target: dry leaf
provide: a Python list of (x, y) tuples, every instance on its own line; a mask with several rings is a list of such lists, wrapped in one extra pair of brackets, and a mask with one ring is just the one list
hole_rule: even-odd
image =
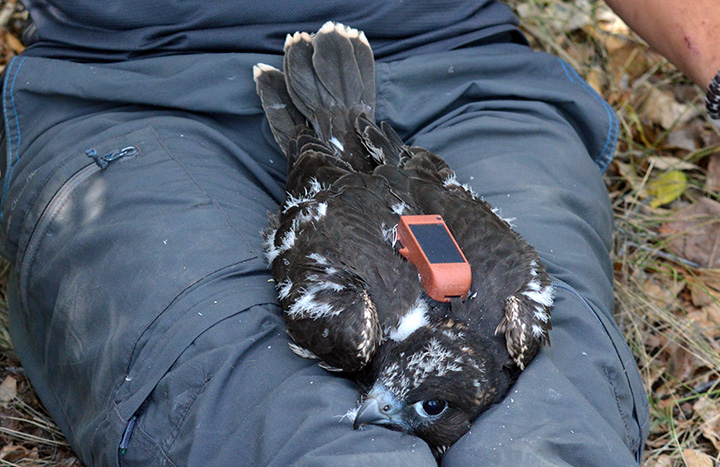
[(615, 166), (619, 174), (630, 186), (633, 190), (637, 190), (642, 181), (637, 175), (636, 171), (632, 165), (618, 161), (614, 161)]
[(702, 267), (716, 268), (720, 267), (720, 230), (720, 203), (708, 198), (701, 198), (695, 203), (677, 210), (673, 216), (675, 220), (662, 225), (658, 232), (667, 238), (666, 246), (680, 257), (697, 263)]
[(698, 149), (698, 145), (693, 134), (693, 129), (687, 126), (682, 126), (684, 127), (675, 128), (668, 133), (667, 140), (667, 146), (683, 149), (691, 152)]
[(649, 195), (653, 197), (650, 201), (650, 206), (654, 208), (670, 203), (680, 197), (684, 192), (687, 186), (687, 178), (684, 172), (677, 170), (674, 170), (662, 173), (648, 183), (646, 189)]
[(25, 47), (18, 38), (16, 38), (13, 34), (7, 33), (5, 36), (5, 41), (8, 46), (17, 54), (19, 54), (24, 51)]
[(37, 460), (39, 458), (37, 447), (30, 449), (22, 445), (7, 444), (0, 449), (0, 459), (14, 465), (17, 463), (23, 463), (27, 464), (27, 461)]
[(608, 53), (608, 69), (610, 72), (610, 79), (618, 83), (627, 82), (631, 83), (641, 76), (646, 73), (651, 66), (650, 57), (644, 48), (635, 42), (626, 40), (616, 36), (603, 35), (601, 37)]
[(703, 307), (720, 301), (720, 270), (708, 269), (710, 270), (702, 270), (698, 272), (693, 276), (686, 276), (687, 283), (691, 292), (691, 300), (694, 306), (699, 307)]
[(710, 305), (700, 310), (695, 310), (688, 312), (688, 317), (702, 334), (711, 340), (713, 340), (720, 337), (720, 312), (720, 308), (713, 309)]
[(17, 380), (11, 376), (7, 376), (0, 386), (0, 402), (4, 403), (13, 400), (17, 395)]
[(653, 87), (650, 91), (644, 107), (644, 115), (653, 122), (660, 125), (663, 129), (669, 129), (677, 124), (684, 124), (697, 115), (698, 111), (686, 104), (682, 104), (676, 100), (672, 93), (666, 92)]
[(708, 455), (700, 451), (693, 449), (685, 449), (683, 452), (683, 456), (685, 460), (687, 467), (714, 467), (714, 460)]
[(613, 35), (626, 36), (630, 35), (630, 29), (618, 15), (608, 8), (603, 8), (602, 3), (597, 5), (599, 11), (596, 14), (598, 21), (598, 26), (604, 31)]
[(711, 191), (720, 192), (720, 153), (715, 153), (710, 156), (708, 164), (707, 173), (707, 178), (705, 188), (707, 191)]
[(670, 354), (667, 363), (667, 371), (678, 381), (686, 381), (691, 377), (698, 367), (702, 366), (703, 362), (696, 355), (673, 342), (671, 342), (665, 350)]
[(711, 441), (715, 448), (720, 450), (720, 406), (716, 401), (706, 395), (702, 395), (695, 403), (693, 407), (694, 411), (701, 419), (700, 429), (702, 432), (704, 437)]
[(669, 455), (665, 454), (661, 454), (661, 455), (657, 457), (654, 461), (649, 461), (645, 467), (672, 467), (673, 464), (672, 459)]
[(602, 95), (603, 91), (604, 77), (604, 73), (599, 67), (593, 66), (590, 70), (585, 77), (585, 80), (597, 93)]
[(690, 163), (676, 157), (668, 156), (650, 156), (648, 159), (653, 165), (656, 169), (665, 171), (666, 170), (696, 170), (700, 168), (697, 165)]
[(667, 283), (665, 281), (659, 282), (651, 278), (643, 283), (642, 289), (646, 296), (653, 301), (656, 305), (662, 309), (667, 309), (673, 311), (682, 308), (682, 306), (678, 298), (678, 296), (685, 286), (685, 281), (678, 281)]

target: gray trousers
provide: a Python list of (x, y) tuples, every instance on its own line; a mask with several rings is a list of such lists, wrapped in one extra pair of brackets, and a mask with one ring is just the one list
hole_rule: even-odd
[[(354, 384), (292, 354), (261, 247), (260, 231), (284, 197), (285, 160), (273, 141), (254, 90), (251, 67), (258, 61), (280, 66), (280, 57), (246, 54), (163, 56), (109, 64), (86, 64), (18, 56), (5, 70), (3, 96), (5, 162), (2, 189), (2, 254), (13, 264), (10, 283), (11, 333), (16, 350), (40, 398), (87, 465), (389, 465), (435, 465), (427, 445), (415, 437), (373, 426), (356, 431), (344, 414), (358, 403)], [(483, 198), (493, 204), (539, 252), (557, 288), (550, 347), (544, 348), (502, 402), (484, 413), (442, 460), (446, 465), (632, 465), (638, 461), (648, 426), (647, 401), (634, 360), (613, 319), (612, 265), (609, 256), (613, 217), (601, 174), (613, 154), (618, 125), (612, 110), (563, 61), (520, 45), (494, 44), (382, 63), (377, 66), (378, 119), (389, 121), (405, 140), (438, 152)]]

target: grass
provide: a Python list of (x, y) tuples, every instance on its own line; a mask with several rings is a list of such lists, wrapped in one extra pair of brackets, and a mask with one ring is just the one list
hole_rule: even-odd
[[(648, 393), (651, 411), (651, 429), (642, 466), (648, 467), (717, 465), (720, 454), (720, 302), (720, 270), (701, 263), (717, 256), (720, 246), (720, 231), (711, 229), (719, 223), (718, 216), (688, 214), (687, 209), (703, 200), (720, 201), (720, 188), (710, 185), (714, 155), (720, 151), (720, 133), (703, 118), (703, 93), (619, 23), (601, 2), (550, 0), (512, 0), (508, 3), (521, 15), (523, 28), (535, 46), (566, 59), (615, 109), (622, 125), (616, 156), (605, 177), (615, 214), (616, 230), (613, 251), (615, 272), (616, 318), (632, 350)], [(0, 465), (80, 465), (55, 425), (39, 404), (14, 354), (7, 330), (7, 306), (5, 292), (7, 265), (3, 264), (0, 273), (0, 383), (14, 379), (16, 397), (0, 404)], [(676, 245), (707, 229), (707, 251), (700, 255)], [(16, 53), (11, 42), (0, 38), (4, 58)], [(15, 13), (9, 26), (17, 38), (17, 24), (23, 21), (22, 13)], [(668, 226), (695, 221), (668, 234)]]
[[(720, 443), (720, 314), (718, 270), (706, 267), (696, 259), (682, 257), (682, 253), (695, 253), (675, 246), (703, 226), (709, 230), (706, 257), (717, 257), (718, 231), (711, 228), (719, 222), (718, 217), (704, 216), (695, 224), (670, 235), (666, 235), (667, 225), (690, 221), (686, 209), (703, 198), (716, 201), (720, 198), (717, 188), (707, 186), (712, 157), (720, 150), (718, 132), (703, 116), (704, 95), (675, 69), (619, 23), (601, 2), (548, 0), (515, 0), (509, 2), (522, 18), (523, 28), (536, 47), (563, 57), (613, 106), (621, 122), (621, 132), (615, 160), (605, 176), (615, 215), (614, 259), (616, 302), (616, 318), (633, 352), (648, 393), (651, 413), (651, 427), (643, 462), (643, 466), (718, 465)], [(670, 201), (662, 204), (652, 189), (669, 172), (681, 188), (669, 194)], [(708, 293), (705, 304), (694, 302), (694, 296), (699, 290)]]

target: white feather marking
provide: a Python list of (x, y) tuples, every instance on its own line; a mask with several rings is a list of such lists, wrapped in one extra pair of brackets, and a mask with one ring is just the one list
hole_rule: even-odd
[(309, 181), (310, 186), (309, 184), (308, 193), (310, 195), (314, 195), (320, 192), (323, 188), (321, 183), (314, 177), (312, 177)]
[(410, 388), (417, 388), (430, 376), (442, 377), (449, 372), (457, 372), (462, 371), (463, 357), (456, 355), (448, 349), (442, 346), (438, 338), (431, 338), (423, 349), (412, 354), (403, 360), (403, 366), (406, 371), (401, 372), (399, 364), (395, 362), (389, 365), (382, 370), (378, 379), (384, 385), (398, 398), (403, 399), (407, 394)]
[(455, 174), (453, 172), (453, 174), (448, 177), (448, 178), (444, 180), (443, 185), (444, 187), (453, 186), (458, 186), (460, 185)]
[(326, 370), (326, 371), (333, 372), (340, 372), (344, 371), (343, 369), (334, 367), (322, 361), (318, 363), (319, 367)]
[(272, 66), (262, 63), (257, 63), (253, 68), (253, 77), (254, 81), (257, 81), (258, 77), (263, 73), (271, 71), (279, 71), (278, 69)]
[(426, 326), (429, 322), (427, 316), (429, 309), (428, 305), (420, 296), (413, 307), (400, 320), (396, 329), (392, 330), (388, 335), (389, 338), (395, 341), (402, 341), (422, 326)]
[(342, 143), (334, 136), (327, 140), (335, 146), (335, 147), (341, 151), (345, 150), (344, 149), (344, 147)]
[(327, 21), (327, 22), (323, 24), (323, 25), (319, 31), (318, 34), (327, 34), (332, 32), (335, 31), (336, 27), (336, 23), (332, 21)]
[(284, 252), (290, 249), (294, 244), (297, 238), (297, 235), (294, 229), (290, 229), (284, 234), (281, 240), (281, 244), (278, 248), (280, 253)]
[(472, 196), (472, 198), (479, 199), (478, 194), (467, 184), (461, 184), (457, 179), (456, 174), (453, 173), (452, 175), (448, 176), (448, 178), (444, 180), (443, 185), (445, 187), (457, 187), (462, 189)]
[(544, 335), (545, 332), (541, 326), (537, 325), (533, 325), (532, 328), (532, 332), (535, 337), (539, 337)]
[(329, 188), (321, 183), (314, 177), (309, 180), (309, 184), (302, 195), (295, 196), (289, 193), (283, 205), (283, 213), (285, 213), (292, 208), (314, 201), (317, 194), (322, 191), (326, 190)]
[(316, 213), (313, 218), (313, 220), (317, 221), (326, 216), (327, 212), (327, 206), (328, 208), (327, 202), (322, 202), (324, 203), (319, 203), (316, 209)]
[(314, 353), (294, 343), (290, 342), (288, 344), (292, 352), (297, 355), (303, 358), (308, 359), (314, 359), (312, 360), (319, 359)]
[(401, 216), (405, 210), (407, 206), (405, 202), (401, 201), (397, 203), (393, 205), (392, 205), (391, 209), (396, 215)]
[(367, 133), (367, 129), (365, 132), (365, 136), (362, 140), (364, 146), (368, 151), (373, 160), (380, 164), (386, 163), (386, 159), (384, 153), (381, 148), (378, 148), (372, 145), (368, 140)]
[(511, 218), (506, 218), (502, 217), (501, 213), (501, 209), (497, 207), (491, 207), (491, 209), (492, 213), (496, 215), (499, 219), (506, 223), (506, 224), (512, 228), (513, 226), (512, 222), (516, 220), (515, 216)]
[(316, 292), (320, 290), (311, 288), (311, 290), (307, 291), (295, 300), (286, 312), (293, 318), (304, 318), (317, 319), (330, 316), (335, 316), (341, 312), (330, 305), (316, 300)]
[(397, 240), (397, 231), (398, 225), (396, 224), (392, 227), (388, 228), (383, 222), (381, 225), (381, 233), (385, 241), (390, 244), (394, 247)]
[(549, 285), (544, 287), (537, 291), (533, 290), (524, 291), (521, 293), (531, 300), (537, 303), (548, 307), (552, 305), (554, 296), (554, 291), (553, 286)]
[(275, 229), (267, 236), (263, 246), (264, 246), (265, 254), (268, 263), (272, 263), (277, 257), (280, 253), (275, 246), (275, 238), (277, 233), (277, 229)]
[(309, 290), (313, 292), (317, 292), (325, 290), (330, 290), (338, 292), (344, 290), (346, 286), (328, 281), (319, 281), (313, 285)]
[(323, 256), (317, 253), (312, 253), (308, 255), (307, 254), (307, 258), (313, 260), (320, 265), (327, 265), (330, 263), (329, 262), (326, 257)]
[(535, 310), (534, 315), (535, 319), (536, 319), (544, 323), (548, 322), (549, 318), (549, 316), (547, 312), (541, 307), (536, 307)]
[(356, 417), (361, 405), (358, 405), (357, 407), (349, 409), (344, 415), (338, 417), (341, 419), (338, 421), (342, 422), (346, 417), (353, 424), (356, 418)]
[(276, 283), (276, 288), (278, 291), (278, 297), (281, 301), (288, 297), (292, 289), (293, 285), (292, 281), (288, 278), (277, 284)]

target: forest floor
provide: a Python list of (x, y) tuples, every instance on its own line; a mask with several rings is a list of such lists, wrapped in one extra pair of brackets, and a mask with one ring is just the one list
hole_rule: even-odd
[[(703, 93), (630, 31), (602, 2), (587, 0), (507, 0), (521, 18), (522, 27), (536, 49), (545, 50), (568, 61), (614, 108), (620, 120), (620, 138), (616, 155), (604, 177), (615, 213), (614, 262), (616, 302), (616, 319), (632, 349), (648, 394), (651, 413), (650, 433), (646, 445), (643, 467), (667, 467), (671, 466), (714, 467), (720, 460), (720, 131), (706, 120)], [(7, 332), (6, 266), (3, 262), (0, 273), (0, 465), (17, 466), (46, 465), (70, 467), (81, 465), (34, 393), (17, 358)], [(0, 0), (0, 69), (24, 48), (19, 37), (28, 14), (13, 0)]]

